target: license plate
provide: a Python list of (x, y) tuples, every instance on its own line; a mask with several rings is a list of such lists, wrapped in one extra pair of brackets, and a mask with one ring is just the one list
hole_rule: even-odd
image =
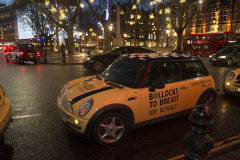
[(63, 112), (59, 107), (58, 110), (60, 116), (62, 120), (66, 123), (66, 118)]
[(28, 53), (28, 55), (34, 55), (34, 53)]
[(212, 59), (212, 61), (217, 61), (217, 59)]
[(238, 88), (238, 92), (240, 92), (240, 88)]

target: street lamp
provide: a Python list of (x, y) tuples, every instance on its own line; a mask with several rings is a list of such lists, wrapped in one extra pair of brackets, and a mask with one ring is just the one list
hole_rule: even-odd
[(170, 31), (170, 29), (166, 29), (167, 37), (166, 48), (168, 45), (168, 35)]
[(111, 33), (113, 28), (112, 23), (110, 27), (109, 26), (110, 32), (110, 51), (112, 46), (111, 41), (111, 35), (112, 37)]

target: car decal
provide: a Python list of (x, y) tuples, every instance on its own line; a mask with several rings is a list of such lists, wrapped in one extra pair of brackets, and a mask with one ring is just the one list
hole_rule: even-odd
[(105, 91), (115, 88), (113, 87), (106, 87), (99, 89), (86, 93), (76, 97), (71, 100), (70, 103), (72, 105), (82, 99), (92, 95), (95, 94)]

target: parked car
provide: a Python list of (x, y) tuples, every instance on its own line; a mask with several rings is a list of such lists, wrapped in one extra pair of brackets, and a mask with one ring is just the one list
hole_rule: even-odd
[(223, 85), (223, 89), (226, 94), (236, 95), (240, 96), (240, 68), (233, 70), (227, 75), (227, 76), (225, 81)]
[(91, 55), (88, 56), (83, 59), (83, 65), (84, 67), (89, 69), (93, 69), (94, 71), (101, 72), (108, 66), (116, 59), (121, 55), (123, 54), (132, 53), (156, 53), (156, 51), (152, 51), (152, 50), (140, 47), (126, 46), (128, 47), (124, 46), (126, 47), (120, 47), (113, 50), (105, 54), (101, 54)]
[(240, 47), (236, 46), (232, 47), (225, 48), (209, 56), (209, 58), (210, 62), (214, 65), (219, 63), (226, 64), (229, 66), (232, 65), (238, 65), (236, 64), (240, 63)]
[(102, 74), (76, 79), (67, 83), (62, 89), (57, 100), (57, 105), (59, 114), (67, 128), (71, 131), (88, 139), (92, 135), (99, 144), (107, 146), (116, 144), (122, 140), (130, 129), (172, 118), (177, 116), (191, 112), (196, 105), (206, 105), (213, 111), (216, 99), (215, 84), (213, 78), (209, 74), (200, 58), (185, 55), (171, 54), (163, 54), (155, 53), (147, 54), (144, 53), (140, 54), (124, 54), (114, 61)]
[(4, 134), (8, 128), (10, 124), (11, 121), (12, 123), (11, 110), (11, 104), (9, 100), (5, 97), (5, 93), (1, 85), (0, 86), (0, 143), (3, 143), (4, 139)]
[(40, 53), (36, 47), (34, 45), (30, 44), (14, 44), (12, 48), (8, 53), (7, 51), (5, 57), (7, 62), (12, 61), (16, 61), (19, 65), (22, 61), (22, 63), (25, 61), (31, 61), (35, 63), (33, 64), (37, 64), (40, 59)]

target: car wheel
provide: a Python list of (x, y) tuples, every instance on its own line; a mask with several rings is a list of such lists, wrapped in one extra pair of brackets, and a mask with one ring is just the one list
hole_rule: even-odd
[(94, 62), (93, 65), (93, 70), (98, 72), (102, 72), (104, 69), (104, 64), (102, 62), (96, 61), (98, 62)]
[(216, 97), (214, 93), (210, 92), (209, 92), (205, 94), (201, 97), (200, 98), (197, 103), (197, 105), (204, 105), (208, 107), (213, 111), (215, 105)]
[(17, 64), (20, 64), (21, 62), (19, 58), (20, 57), (16, 57), (16, 60)]
[(228, 67), (229, 66), (233, 65), (233, 60), (232, 59), (228, 59), (227, 62)]
[(110, 112), (112, 113), (108, 113), (99, 118), (95, 124), (93, 130), (93, 136), (94, 138), (100, 145), (107, 146), (113, 145), (120, 142), (122, 140), (123, 140), (126, 135), (128, 131), (128, 123), (125, 117), (121, 114), (117, 112)]

